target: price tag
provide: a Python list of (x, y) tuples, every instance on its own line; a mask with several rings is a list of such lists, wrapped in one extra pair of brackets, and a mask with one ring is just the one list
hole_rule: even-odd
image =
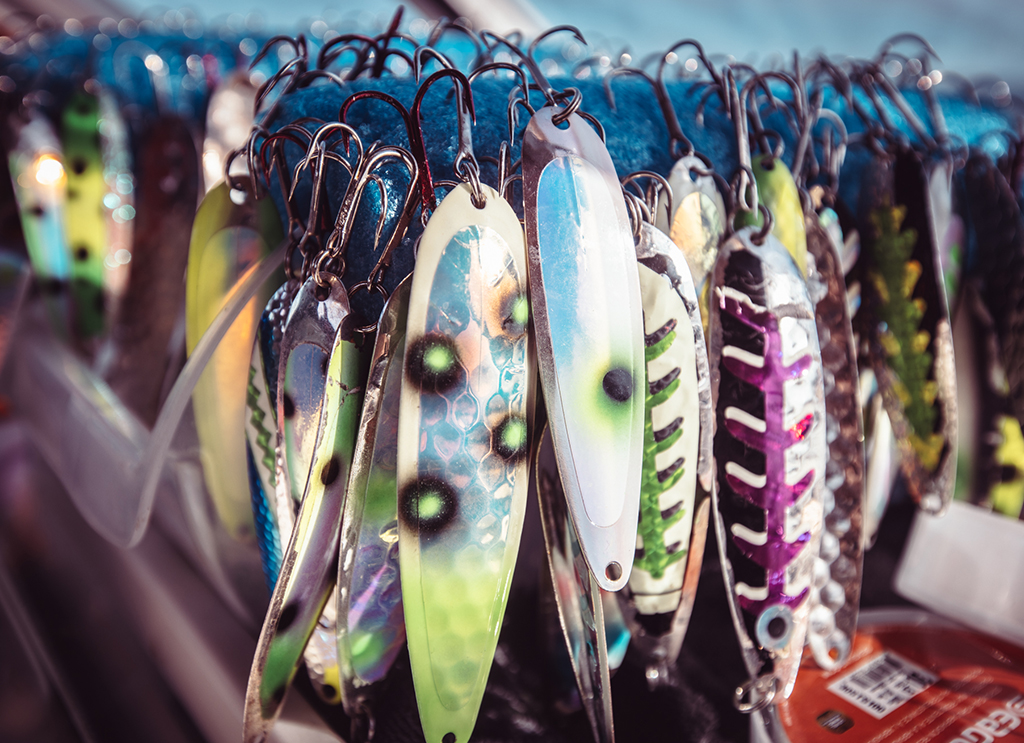
[(853, 703), (876, 719), (881, 719), (913, 697), (938, 682), (937, 676), (890, 651), (885, 651), (872, 658), (852, 672), (840, 678), (827, 686), (829, 691)]

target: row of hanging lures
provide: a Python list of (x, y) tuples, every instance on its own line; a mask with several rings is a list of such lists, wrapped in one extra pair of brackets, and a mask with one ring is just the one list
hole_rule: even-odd
[[(741, 160), (727, 209), (710, 163), (685, 138), (660, 75), (651, 81), (664, 111), (676, 163), (668, 178), (641, 172), (619, 182), (597, 122), (581, 111), (579, 90), (554, 91), (531, 56), (500, 37), (487, 36), (515, 53), (547, 101), (538, 111), (529, 107), (525, 77), (510, 105), (529, 108), (519, 176), (503, 146), (497, 191), (482, 183), (473, 149), (471, 80), (451, 68), (424, 81), (409, 112), (386, 94), (370, 91), (350, 96), (335, 123), (287, 126), (263, 142), (290, 197), (303, 170), (312, 174), (313, 194), (305, 228), (292, 214), (293, 255), (301, 255), (302, 270), (275, 293), (262, 316), (249, 374), (247, 435), (256, 520), (273, 595), (250, 676), (244, 739), (260, 740), (272, 724), (303, 655), (316, 687), (372, 729), (373, 690), (407, 641), (421, 721), (428, 741), (468, 741), (486, 684), (517, 553), (532, 461), (558, 608), (582, 699), (598, 740), (612, 739), (609, 667), (621, 643), (608, 643), (604, 618), (622, 613), (654, 685), (670, 678), (692, 608), (708, 524), (714, 519), (734, 618), (751, 680), (737, 689), (737, 705), (748, 712), (790, 695), (806, 641), (819, 665), (835, 669), (847, 659), (856, 622), (861, 570), (864, 466), (859, 389), (872, 375), (900, 444), (906, 485), (925, 510), (942, 511), (951, 496), (956, 428), (951, 336), (935, 235), (929, 220), (934, 179), (918, 154), (873, 126), (869, 140), (878, 153), (861, 196), (860, 298), (849, 296), (844, 275), (857, 258), (830, 208), (845, 144), (828, 137), (828, 186), (802, 190), (803, 173), (817, 171), (810, 134), (820, 118), (843, 124), (821, 108), (822, 88), (805, 95), (802, 80), (771, 72), (738, 85), (735, 68), (719, 72), (700, 54), (736, 130)], [(396, 227), (368, 278), (347, 290), (340, 281), (357, 208), (369, 182), (388, 195), (373, 171), (389, 160), (403, 163), (410, 181)], [(420, 107), (427, 88), (446, 76), (457, 84), (459, 143), (454, 169), (459, 181), (437, 206), (420, 128)], [(413, 273), (391, 294), (377, 324), (357, 329), (347, 299), (353, 291), (376, 291), (417, 206), (425, 223)], [(799, 139), (795, 179), (747, 102), (772, 77), (791, 83)], [(411, 151), (377, 144), (364, 151), (344, 114), (368, 97), (385, 100), (406, 115)], [(323, 174), (335, 162), (352, 174), (335, 223), (324, 220)], [(287, 139), (307, 147), (291, 181), (278, 145)], [(521, 177), (526, 231), (506, 199)], [(816, 71), (840, 88), (844, 73), (822, 62)], [(862, 354), (856, 349), (852, 307), (856, 307)], [(545, 405), (534, 411), (537, 372)], [(748, 121), (761, 154), (751, 156)], [(358, 372), (370, 352), (368, 377)]]
[[(251, 126), (253, 105), (258, 92), (247, 71), (206, 72), (212, 92), (205, 127), (176, 110), (170, 86), (171, 70), (159, 53), (139, 41), (124, 41), (112, 52), (116, 86), (108, 86), (92, 73), (99, 63), (91, 57), (78, 72), (70, 94), (56, 106), (46, 71), (4, 123), (10, 173), (28, 257), (50, 324), (60, 337), (89, 359), (133, 412), (152, 426), (171, 375), (182, 361), (175, 351), (185, 298), (184, 277), (193, 221), (200, 196), (221, 178), (226, 157), (244, 141)], [(135, 64), (147, 72), (152, 88), (153, 106), (123, 104)], [(190, 349), (212, 316), (188, 333)]]
[[(431, 214), (433, 191), (426, 169), (398, 148), (371, 147), (357, 162), (332, 239), (305, 263), (312, 284), (286, 283), (263, 314), (249, 393), (250, 458), (265, 565), (276, 590), (257, 658), (247, 721), (253, 732), (269, 726), (310, 635), (305, 661), (328, 696), (343, 696), (351, 713), (365, 706), (364, 690), (383, 677), (407, 626), (427, 737), (468, 739), (501, 622), (500, 618), (521, 524), (528, 442), (542, 442), (535, 465), (563, 626), (595, 730), (611, 736), (607, 646), (601, 626), (608, 592), (629, 585), (627, 611), (634, 643), (650, 656), (650, 679), (667, 678), (683, 638), (708, 522), (717, 518), (737, 624), (760, 703), (792, 688), (809, 619), (811, 648), (822, 666), (843, 662), (855, 624), (859, 577), (860, 444), (854, 354), (834, 212), (807, 207), (775, 151), (746, 162), (732, 183), (737, 219), (730, 219), (710, 166), (683, 137), (660, 76), (654, 82), (680, 159), (666, 187), (621, 193), (603, 143), (579, 113), (579, 93), (557, 94), (542, 82), (549, 99), (524, 134), (527, 258), (516, 252), (523, 239), (518, 220), (479, 221), (505, 204), (482, 184), (468, 148), (461, 149), (461, 186), (421, 242), (420, 271), (391, 297), (377, 330), (370, 382), (359, 381), (345, 304), (338, 278), (355, 208), (376, 167), (389, 158), (407, 164)], [(882, 319), (863, 321), (861, 363), (873, 369), (900, 440), (910, 444), (902, 463), (913, 492), (934, 508), (948, 493), (952, 439), (948, 323), (932, 293), (935, 240), (919, 213), (914, 230), (900, 229), (911, 200), (896, 194), (893, 157), (885, 156), (860, 207), (867, 255), (862, 307)], [(451, 312), (429, 314), (468, 281), (442, 259), (459, 243), (473, 266), (505, 266), (492, 289), (498, 296), (462, 319), (496, 351), (467, 357)], [(225, 225), (244, 223), (272, 234), (266, 200), (234, 202), (225, 184), (207, 198), (194, 241), (200, 248)], [(531, 307), (551, 432), (534, 436), (528, 324)], [(342, 541), (337, 597), (330, 599), (331, 574), (310, 583), (301, 559), (324, 561), (311, 536)], [(409, 408), (407, 432), (423, 425), (426, 448), (395, 472), (399, 411)], [(319, 137), (299, 127), (290, 133), (310, 140), (306, 169), (322, 174), (329, 162), (352, 167)], [(431, 627), (475, 638), (472, 653), (426, 653)], [(707, 64), (727, 111), (743, 111), (755, 82), (739, 90)], [(364, 289), (378, 292), (389, 254), (418, 205), (407, 195), (402, 219)], [(566, 246), (583, 245), (618, 265), (583, 272)], [(770, 227), (746, 227), (722, 236), (756, 211), (771, 211)], [(33, 171), (44, 186), (54, 168), (38, 157), (12, 174)], [(457, 633), (446, 604), (468, 591), (475, 600), (458, 607)], [(386, 373), (395, 358), (406, 359), (407, 382)], [(896, 170), (922, 166), (906, 149), (895, 158)], [(467, 148), (469, 91), (465, 83), (461, 130)], [(999, 172), (975, 163), (976, 177), (997, 180)], [(718, 480), (720, 507), (712, 510), (707, 494)], [(415, 316), (411, 354), (404, 353), (404, 339)], [(396, 566), (398, 543), (414, 558)], [(926, 410), (924, 426), (914, 427), (914, 410)], [(486, 396), (473, 385), (500, 385)], [(903, 190), (919, 188), (912, 171)], [(611, 295), (610, 303), (577, 300)], [(677, 248), (651, 222), (668, 229)]]

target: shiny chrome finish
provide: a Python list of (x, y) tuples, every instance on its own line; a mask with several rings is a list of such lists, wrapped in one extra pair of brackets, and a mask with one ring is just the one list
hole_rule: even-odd
[(713, 280), (710, 324), (712, 388), (716, 409), (715, 451), (718, 485), (716, 528), (730, 605), (750, 679), (774, 677), (781, 697), (791, 694), (799, 667), (811, 608), (809, 599), (823, 526), (822, 504), (827, 454), (822, 368), (813, 309), (803, 277), (783, 245), (769, 233), (760, 246), (752, 241), (754, 227), (738, 231), (722, 245)]
[[(328, 298), (322, 301), (317, 296), (321, 288), (312, 277), (305, 280), (292, 302), (281, 341), (277, 385), (277, 425), (279, 466), (276, 501), (281, 512), (290, 493), (294, 510), (298, 511), (306, 490), (322, 421), (328, 363), (344, 321), (350, 317), (347, 290), (338, 279), (330, 281)], [(327, 602), (310, 641), (304, 652), (307, 670), (315, 688), (328, 703), (341, 702), (341, 695), (336, 645), (336, 596)]]
[(319, 286), (313, 278), (307, 278), (292, 301), (281, 342), (278, 369), (276, 404), (279, 442), (284, 452), (285, 483), (296, 503), (300, 503), (305, 489), (319, 427), (328, 360), (342, 322), (349, 316), (347, 292), (341, 282), (331, 282), (330, 295), (324, 302), (318, 299)]
[[(280, 711), (285, 695), (332, 590), (337, 576), (335, 565), (341, 521), (359, 414), (361, 391), (358, 385), (359, 369), (358, 352), (350, 339), (348, 324), (341, 322), (329, 358), (314, 454), (298, 517), (282, 561), (282, 567), (261, 632), (248, 683), (245, 704), (243, 738), (246, 742), (264, 740)], [(347, 293), (338, 279), (330, 277), (331, 296), (327, 301), (340, 305), (330, 312), (343, 320), (348, 314)]]
[(568, 512), (550, 432), (545, 426), (538, 443), (534, 469), (548, 559), (561, 627), (578, 686), (581, 702), (590, 722), (597, 743), (612, 743), (614, 739), (608, 651), (601, 591), (583, 556)]
[(680, 158), (674, 165), (667, 179), (672, 190), (673, 213), (670, 220), (667, 211), (667, 200), (663, 197), (659, 206), (657, 225), (684, 254), (700, 304), (703, 321), (706, 328), (708, 313), (707, 280), (713, 270), (727, 217), (724, 201), (713, 177), (707, 173), (707, 165), (703, 160), (693, 155)]
[(819, 666), (827, 670), (842, 666), (849, 657), (857, 624), (863, 568), (862, 530), (864, 514), (864, 440), (858, 384), (857, 359), (841, 259), (817, 215), (812, 212), (806, 216), (809, 290), (815, 305), (815, 317), (823, 367), (827, 436), (829, 457), (825, 471), (823, 511), (825, 523), (810, 599), (812, 606), (807, 641)]
[(450, 192), (431, 217), (421, 240), (411, 289), (398, 439), (398, 498), (401, 580), (409, 653), (421, 724), (428, 743), (466, 742), (472, 733), (491, 667), (515, 565), (526, 504), (535, 371), (529, 328), (525, 243), (518, 217), (496, 191), (481, 184), (485, 206), (474, 206), (472, 186), (463, 183)]
[(623, 197), (610, 156), (594, 130), (576, 114), (569, 115), (565, 130), (553, 124), (554, 107), (545, 107), (532, 117), (523, 138), (523, 180), (531, 295), (541, 377), (552, 435), (571, 516), (585, 557), (600, 587), (617, 592), (628, 582), (634, 556), (643, 450), (644, 381), (643, 321), (634, 244)]
[(337, 641), (343, 704), (350, 717), (362, 714), (367, 708), (372, 685), (384, 678), (406, 639), (398, 556), (397, 462), (399, 411), (411, 278), (407, 278), (395, 289), (382, 312), (371, 361), (340, 536), (338, 577)]

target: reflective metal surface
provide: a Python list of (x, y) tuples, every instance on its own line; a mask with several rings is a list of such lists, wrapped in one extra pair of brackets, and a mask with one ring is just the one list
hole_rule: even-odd
[(420, 244), (411, 292), (399, 428), (398, 467), (399, 544), (402, 592), (410, 657), (421, 723), (428, 743), (467, 742), (473, 729), (492, 662), (517, 555), (526, 502), (535, 372), (530, 338), (524, 235), (511, 207), (494, 190), (482, 185), (487, 200), (483, 209), (472, 205), (472, 188), (464, 184), (451, 191), (431, 217)]
[(924, 511), (942, 513), (952, 497), (956, 465), (957, 438), (956, 385), (951, 329), (942, 275), (928, 212), (927, 187), (922, 164), (915, 154), (901, 151), (893, 158), (875, 157), (865, 178), (861, 193), (863, 302), (856, 319), (859, 332), (867, 342), (871, 361), (901, 453), (901, 467), (909, 490)]
[[(261, 632), (246, 692), (243, 737), (244, 741), (262, 741), (279, 713), (287, 690), (330, 595), (337, 576), (335, 564), (341, 520), (358, 421), (361, 396), (358, 352), (351, 341), (346, 325), (342, 324), (334, 340), (327, 367), (321, 415), (312, 464), (296, 523), (282, 561), (282, 567)], [(331, 278), (332, 301), (340, 305), (334, 312), (343, 319), (348, 315), (347, 294), (338, 280)]]
[(549, 430), (545, 427), (540, 435), (534, 469), (548, 560), (560, 623), (582, 703), (595, 738), (600, 743), (612, 743), (614, 736), (608, 651), (601, 592), (584, 559), (568, 511)]
[(838, 668), (848, 660), (857, 623), (863, 564), (864, 439), (859, 396), (856, 352), (847, 299), (846, 288), (840, 257), (816, 214), (812, 213), (805, 217), (808, 253), (808, 280), (815, 316), (823, 368), (828, 449), (829, 457), (825, 471), (823, 510), (825, 523), (811, 597), (812, 608), (807, 641), (818, 665), (824, 669)]
[(365, 688), (383, 679), (406, 640), (398, 555), (397, 456), (399, 415), (405, 346), (405, 334), (411, 281), (408, 277), (396, 288), (384, 308), (378, 328), (364, 399), (339, 545), (337, 641), (343, 700), (350, 717), (363, 710), (371, 690)]
[(643, 436), (643, 324), (633, 240), (621, 191), (610, 156), (596, 133), (576, 114), (570, 115), (565, 130), (552, 123), (553, 107), (541, 109), (528, 124), (523, 143), (523, 180), (531, 290), (541, 383), (544, 390), (552, 436), (573, 522), (585, 557), (600, 586), (606, 590), (620, 590), (629, 579), (635, 546)]
[(706, 328), (708, 312), (707, 303), (707, 280), (713, 269), (717, 257), (719, 243), (724, 232), (727, 213), (723, 199), (711, 175), (705, 175), (708, 166), (700, 158), (693, 156), (684, 156), (677, 161), (670, 172), (668, 179), (673, 195), (673, 214), (669, 221), (666, 211), (666, 204), (660, 205), (658, 226), (670, 236), (672, 241), (682, 252), (687, 262), (701, 307), (702, 318)]
[(743, 228), (723, 244), (713, 278), (710, 330), (710, 361), (717, 420), (714, 444), (719, 488), (716, 525), (731, 609), (750, 678), (774, 675), (784, 698), (792, 691), (801, 658), (810, 610), (809, 595), (822, 532), (822, 503), (827, 452), (821, 360), (813, 311), (805, 282), (783, 245), (769, 233), (761, 246), (751, 242), (752, 228)]

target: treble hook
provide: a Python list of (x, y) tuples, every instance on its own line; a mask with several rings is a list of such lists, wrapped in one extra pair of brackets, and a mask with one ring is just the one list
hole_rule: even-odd
[(427, 218), (437, 206), (436, 195), (420, 127), (415, 124), (409, 112), (402, 103), (392, 96), (377, 90), (365, 90), (353, 94), (343, 102), (339, 112), (339, 120), (346, 121), (348, 112), (355, 103), (364, 100), (380, 100), (395, 109), (404, 122), (411, 152), (418, 165), (418, 179), (421, 207), (421, 218), (425, 225)]
[(411, 63), (407, 55), (396, 49), (389, 49), (390, 43), (397, 31), (404, 13), (404, 7), (399, 4), (386, 30), (375, 38), (376, 54), (370, 77), (381, 78), (387, 57), (394, 53), (404, 56), (407, 62)]
[[(624, 189), (632, 186), (640, 191), (650, 218), (645, 221), (654, 224), (653, 215), (657, 210), (661, 194), (663, 193), (668, 214), (673, 214), (673, 192), (668, 180), (662, 175), (653, 171), (641, 170), (628, 175), (620, 181)], [(646, 190), (640, 189), (638, 181), (644, 178), (654, 181)]]
[[(653, 77), (641, 69), (626, 67), (621, 67), (612, 70), (604, 77), (603, 84), (610, 108), (614, 111), (616, 107), (613, 90), (610, 84), (613, 78), (631, 74), (640, 76), (648, 82), (653, 88), (668, 130), (669, 138), (669, 150), (672, 157), (676, 159), (686, 156), (694, 156), (694, 148), (691, 142), (684, 134), (666, 86), (662, 78), (658, 77)], [(663, 68), (659, 66), (659, 75)]]
[(349, 80), (355, 79), (363, 71), (371, 53), (376, 51), (376, 42), (374, 38), (362, 34), (348, 33), (334, 37), (321, 48), (317, 57), (317, 68), (326, 69), (347, 51), (356, 51), (356, 60), (348, 76)]
[(755, 98), (755, 105), (749, 107), (750, 94), (759, 87), (764, 91), (773, 111), (780, 110), (779, 100), (775, 96), (767, 80), (774, 79), (787, 83), (793, 94), (793, 110), (790, 114), (796, 117), (789, 122), (798, 133), (801, 126), (795, 122), (802, 121), (805, 107), (803, 103), (803, 92), (795, 80), (787, 73), (780, 71), (767, 71), (757, 73), (745, 83), (740, 94), (740, 99), (753, 127), (754, 135), (762, 152), (769, 154), (776, 158), (781, 157), (783, 144), (782, 136), (778, 134), (780, 142), (779, 149), (773, 153), (768, 144), (768, 133), (765, 129), (761, 120), (759, 108)]
[(412, 67), (414, 79), (418, 84), (420, 82), (423, 68), (425, 65), (424, 57), (428, 57), (439, 63), (442, 69), (454, 69), (455, 65), (446, 55), (431, 46), (421, 46), (416, 49), (413, 55), (413, 63)]
[(344, 254), (351, 238), (362, 197), (368, 183), (375, 182), (381, 190), (382, 206), (375, 230), (375, 247), (379, 242), (388, 213), (386, 189), (374, 171), (386, 162), (397, 161), (405, 165), (410, 175), (410, 187), (407, 191), (398, 223), (375, 266), (366, 280), (349, 288), (350, 295), (359, 289), (375, 285), (384, 267), (389, 265), (391, 254), (404, 237), (415, 209), (412, 186), (417, 182), (417, 163), (408, 151), (400, 147), (375, 144), (358, 163), (346, 190), (334, 227), (314, 265), (313, 276), (319, 285), (327, 285), (323, 275), (330, 265), (338, 266), (336, 275), (343, 279), (345, 271)]
[(515, 112), (520, 104), (526, 106), (531, 116), (535, 113), (530, 107), (524, 97), (513, 97), (517, 89), (521, 90), (524, 96), (528, 95), (529, 82), (525, 71), (520, 67), (507, 62), (491, 62), (475, 69), (467, 77), (470, 86), (477, 77), (487, 72), (496, 72), (501, 69), (511, 71), (520, 77), (519, 85), (513, 88), (510, 92), (506, 115), (509, 130), (508, 143), (510, 147), (515, 140), (515, 132), (518, 127), (518, 118)]
[(829, 145), (823, 148), (823, 154), (826, 159), (825, 165), (827, 174), (829, 178), (829, 187), (833, 193), (838, 193), (840, 174), (847, 150), (848, 132), (842, 117), (832, 110), (823, 108), (818, 114), (818, 121), (824, 121), (830, 124), (838, 135), (838, 141), (830, 137), (824, 141)]
[(746, 95), (741, 96), (732, 66), (725, 68), (724, 77), (725, 88), (730, 100), (729, 106), (732, 116), (738, 151), (738, 169), (732, 185), (734, 206), (740, 210), (748, 212), (757, 212), (759, 207), (757, 185), (753, 175), (748, 126), (748, 119), (745, 107)]
[(283, 34), (279, 34), (272, 37), (265, 42), (263, 46), (257, 53), (250, 64), (250, 70), (260, 63), (277, 45), (282, 44), (291, 47), (294, 53), (293, 60), (301, 60), (308, 68), (308, 50), (305, 37), (302, 33), (295, 38)]
[(865, 65), (866, 70), (870, 71), (872, 79), (880, 84), (886, 94), (906, 121), (908, 125), (917, 137), (930, 149), (935, 149), (937, 145), (936, 141), (929, 133), (921, 120), (897, 87), (893, 83), (880, 65), (870, 62)]
[(937, 53), (927, 40), (917, 34), (904, 32), (892, 36), (883, 42), (878, 51), (874, 59), (876, 64), (880, 64), (898, 44), (908, 41), (914, 42), (920, 45), (925, 54), (924, 56), (929, 56), (940, 62), (942, 61)]
[(454, 172), (471, 186), (473, 193), (472, 201), (477, 208), (483, 208), (486, 200), (479, 178), (479, 165), (473, 153), (472, 126), (475, 121), (475, 111), (470, 83), (464, 74), (454, 69), (443, 69), (434, 73), (421, 84), (417, 92), (410, 110), (412, 120), (420, 131), (419, 138), (423, 141), (421, 106), (426, 93), (433, 84), (442, 78), (449, 77), (462, 86), (462, 95), (457, 97), (458, 102), (456, 107), (458, 131), (457, 153), (453, 165)]
[(552, 28), (539, 35), (530, 45), (524, 54), (523, 50), (507, 38), (488, 31), (481, 32), (481, 38), (486, 42), (487, 38), (491, 38), (497, 43), (503, 44), (519, 57), (545, 98), (547, 105), (556, 106), (568, 98), (569, 100), (564, 109), (555, 113), (551, 118), (557, 126), (567, 120), (569, 115), (577, 110), (581, 103), (582, 93), (577, 89), (571, 87), (563, 91), (556, 91), (541, 70), (533, 54), (540, 42), (557, 32), (570, 31), (579, 42), (586, 45), (586, 40), (575, 26), (561, 25)]
[(465, 35), (473, 44), (476, 50), (476, 56), (470, 66), (475, 69), (482, 64), (488, 64), (493, 62), (489, 49), (474, 32), (463, 24), (459, 19), (451, 20), (442, 17), (437, 23), (429, 35), (424, 45), (436, 49), (438, 43), (448, 31), (456, 31)]
[(328, 137), (337, 133), (341, 133), (340, 142), (345, 148), (347, 154), (350, 150), (350, 144), (354, 143), (356, 150), (355, 161), (360, 162), (363, 157), (363, 144), (353, 128), (341, 122), (330, 122), (322, 125), (313, 133), (305, 155), (295, 166), (292, 186), (293, 196), (301, 171), (315, 162), (313, 181), (322, 178), (323, 170), (328, 159), (338, 162), (352, 175), (352, 168), (348, 161), (334, 153), (326, 141)]
[(257, 91), (254, 106), (254, 113), (258, 116), (264, 102), (270, 94), (282, 80), (287, 78), (288, 82), (273, 104), (264, 114), (261, 120), (263, 124), (268, 125), (272, 122), (279, 108), (278, 102), (285, 95), (298, 87), (298, 80), (301, 73), (305, 72), (305, 62), (299, 58), (294, 58), (285, 64), (273, 75), (264, 82)]
[(664, 69), (668, 62), (669, 55), (676, 53), (681, 47), (692, 46), (697, 52), (697, 56), (711, 77), (714, 84), (717, 88), (724, 105), (727, 106), (723, 79), (721, 75), (709, 60), (702, 45), (694, 39), (685, 39), (675, 43), (661, 55), (655, 79), (663, 80)]

